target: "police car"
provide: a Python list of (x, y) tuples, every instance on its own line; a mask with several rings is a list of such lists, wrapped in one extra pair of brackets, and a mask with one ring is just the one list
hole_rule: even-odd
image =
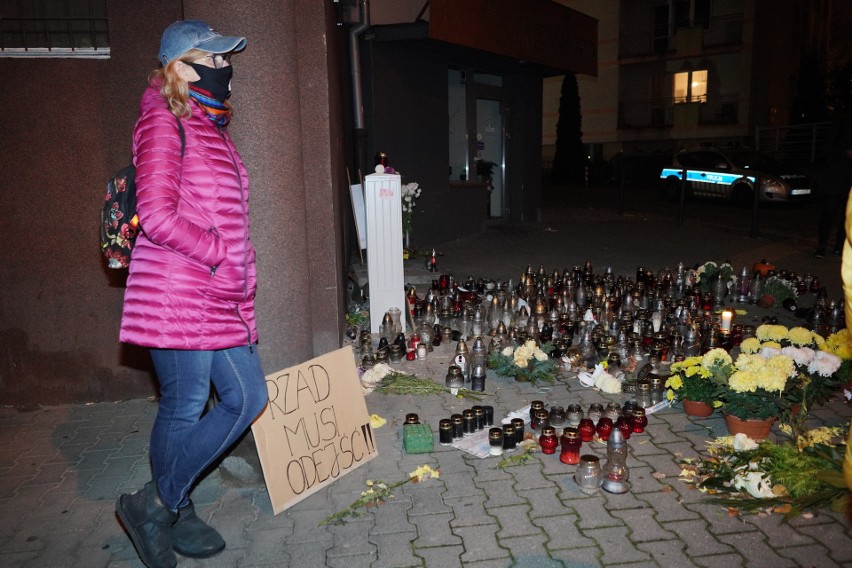
[(683, 150), (676, 155), (672, 166), (662, 169), (661, 176), (667, 199), (678, 200), (681, 191), (683, 170), (686, 169), (686, 187), (687, 195), (699, 197), (726, 198), (747, 206), (752, 202), (754, 188), (758, 179), (760, 185), (759, 196), (762, 201), (796, 201), (809, 198), (812, 192), (812, 183), (808, 176), (789, 169), (770, 157), (753, 150), (741, 149), (700, 148)]

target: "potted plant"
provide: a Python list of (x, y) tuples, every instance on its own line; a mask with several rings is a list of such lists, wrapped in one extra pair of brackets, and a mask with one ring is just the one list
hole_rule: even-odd
[(493, 189), (493, 169), (496, 164), (488, 160), (482, 159), (476, 159), (476, 173), (479, 179), (487, 184), (489, 192)]
[(745, 356), (759, 355), (771, 361), (775, 356), (786, 356), (793, 360), (794, 371), (783, 392), (787, 408), (779, 416), (789, 427), (793, 437), (797, 442), (805, 430), (804, 423), (811, 408), (816, 405), (825, 403), (843, 382), (850, 364), (843, 360), (852, 358), (849, 342), (851, 337), (845, 331), (834, 334), (827, 341), (817, 334), (803, 327), (795, 327), (788, 329), (782, 325), (771, 325), (765, 324), (757, 328), (755, 337), (746, 339), (739, 348)]
[(793, 380), (797, 372), (794, 360), (789, 355), (781, 354), (779, 349), (777, 354), (769, 351), (751, 354), (741, 352), (734, 364), (734, 369), (723, 388), (721, 399), (724, 405), (725, 421), (731, 434), (743, 433), (756, 440), (765, 439), (768, 435), (772, 425), (780, 416), (790, 411), (792, 406), (791, 393), (797, 388)]
[(715, 408), (721, 406), (720, 398), (723, 391), (723, 386), (733, 370), (732, 357), (723, 349), (717, 348), (709, 351), (703, 356), (696, 356), (687, 358), (683, 361), (673, 363), (670, 368), (672, 374), (665, 383), (668, 399), (681, 402), (687, 414), (702, 417), (710, 416)]

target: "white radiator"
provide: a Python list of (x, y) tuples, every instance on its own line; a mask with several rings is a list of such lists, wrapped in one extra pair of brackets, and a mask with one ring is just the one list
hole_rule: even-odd
[[(392, 307), (397, 307), (406, 315), (404, 280), (402, 219), (401, 202), (401, 184), (399, 175), (371, 174), (365, 177), (365, 194), (367, 237), (367, 257), (370, 307), (371, 333), (378, 333), (385, 313)], [(401, 318), (402, 331), (406, 330), (406, 318)]]

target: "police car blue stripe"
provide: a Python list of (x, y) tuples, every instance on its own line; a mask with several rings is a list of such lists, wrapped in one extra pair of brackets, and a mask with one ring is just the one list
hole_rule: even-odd
[[(736, 174), (729, 174), (716, 172), (695, 170), (687, 170), (687, 181), (730, 185), (737, 180), (741, 179), (744, 177)], [(682, 170), (671, 168), (664, 168), (661, 173), (661, 180), (670, 177), (675, 177), (681, 180)], [(745, 176), (750, 182), (754, 183), (756, 178), (751, 176)]]

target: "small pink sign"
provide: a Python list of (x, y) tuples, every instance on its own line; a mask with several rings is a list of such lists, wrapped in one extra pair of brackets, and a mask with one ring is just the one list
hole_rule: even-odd
[(392, 198), (394, 194), (393, 190), (391, 188), (383, 187), (379, 189), (379, 194), (378, 194), (380, 198)]

